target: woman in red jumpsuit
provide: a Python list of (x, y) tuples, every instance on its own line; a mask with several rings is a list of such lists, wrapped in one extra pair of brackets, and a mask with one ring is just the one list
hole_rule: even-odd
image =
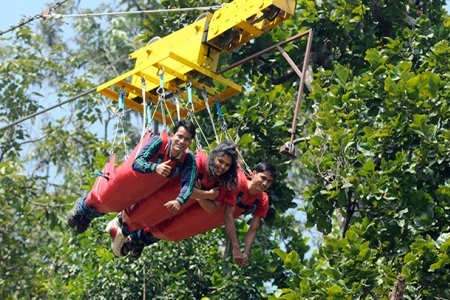
[[(200, 206), (198, 201), (206, 200), (206, 208), (211, 202), (207, 200), (216, 200), (222, 203), (224, 198), (232, 199), (237, 186), (237, 152), (236, 148), (232, 143), (226, 142), (222, 142), (216, 148), (212, 150), (208, 157), (203, 151), (198, 151), (195, 155), (197, 173), (196, 176), (196, 185), (190, 199), (177, 211), (171, 211), (166, 208), (173, 200), (176, 194), (177, 179), (172, 180), (164, 186), (147, 198), (140, 201), (123, 211), (117, 220), (112, 220), (107, 228), (113, 239), (112, 247), (113, 253), (117, 256), (121, 256), (126, 254), (131, 250), (133, 256), (139, 256), (145, 243), (141, 230), (148, 227), (152, 227), (192, 207)], [(128, 242), (125, 249), (122, 245), (128, 238), (136, 242), (133, 248)], [(215, 205), (208, 206), (213, 210)], [(119, 237), (116, 236), (119, 231)], [(120, 230), (116, 227), (120, 226)]]
[[(234, 262), (239, 265), (247, 265), (251, 248), (261, 219), (266, 217), (269, 207), (269, 201), (267, 193), (265, 191), (269, 188), (276, 176), (276, 170), (274, 166), (267, 162), (260, 162), (253, 169), (248, 178), (242, 170), (238, 170), (238, 186), (235, 193), (230, 193), (221, 199), (217, 198), (215, 201), (207, 200), (198, 200), (199, 203), (190, 207), (173, 217), (152, 227), (148, 227), (143, 230), (139, 231), (141, 240), (131, 239), (126, 242), (124, 246), (130, 248), (130, 243), (132, 249), (131, 256), (139, 256), (144, 244), (151, 244), (160, 239), (171, 241), (179, 241), (221, 226), (225, 224), (227, 234), (232, 244)], [(234, 219), (245, 213), (252, 213), (252, 220), (244, 242), (244, 249), (242, 252), (239, 245), (234, 224)]]

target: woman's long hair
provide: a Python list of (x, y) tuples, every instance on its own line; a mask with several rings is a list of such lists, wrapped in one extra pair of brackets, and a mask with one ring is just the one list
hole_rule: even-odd
[(217, 157), (221, 157), (228, 154), (232, 159), (231, 164), (229, 170), (220, 176), (220, 179), (223, 185), (229, 190), (235, 189), (237, 185), (237, 173), (238, 165), (237, 161), (238, 157), (236, 146), (232, 143), (228, 142), (221, 142), (217, 147), (210, 151), (208, 158), (208, 175), (212, 178), (216, 177), (214, 172), (215, 166), (214, 162)]

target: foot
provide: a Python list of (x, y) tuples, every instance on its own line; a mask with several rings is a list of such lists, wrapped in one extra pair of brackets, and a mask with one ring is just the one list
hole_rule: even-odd
[(88, 228), (90, 223), (95, 216), (89, 209), (85, 207), (84, 202), (87, 197), (82, 197), (75, 202), (74, 206), (67, 216), (67, 222), (69, 227), (75, 228), (78, 233), (84, 233)]
[(143, 229), (138, 231), (134, 232), (130, 235), (130, 239), (125, 242), (122, 246), (121, 252), (126, 253), (124, 252), (129, 253), (131, 257), (136, 258), (136, 259), (140, 257), (143, 251), (144, 247), (151, 245), (157, 242), (159, 240), (155, 238), (149, 232), (145, 233)]
[(129, 236), (125, 236), (122, 231), (120, 221), (117, 217), (113, 219), (108, 223), (108, 224), (105, 231), (110, 234), (110, 235), (112, 239), (111, 246), (113, 254), (117, 257), (119, 257), (124, 256), (128, 254), (128, 252), (122, 251), (123, 246), (130, 238)]

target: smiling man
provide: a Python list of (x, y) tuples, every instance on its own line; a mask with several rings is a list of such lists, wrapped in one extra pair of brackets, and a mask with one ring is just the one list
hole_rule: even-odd
[[(224, 221), (226, 231), (231, 243), (233, 254), (233, 262), (238, 265), (243, 266), (247, 265), (253, 243), (255, 239), (257, 231), (259, 227), (261, 218), (265, 218), (269, 209), (269, 199), (266, 191), (268, 190), (276, 176), (276, 169), (270, 162), (260, 162), (253, 168), (249, 178), (242, 172), (238, 173), (239, 185), (239, 191), (237, 195), (236, 202), (231, 205), (228, 203), (225, 204)], [(241, 249), (237, 235), (234, 220), (239, 216), (248, 213), (252, 213), (252, 218), (249, 229), (246, 234), (244, 245), (244, 250)]]
[(162, 132), (157, 135), (152, 135), (141, 149), (139, 144), (128, 159), (118, 167), (114, 169), (114, 163), (109, 162), (103, 169), (102, 176), (98, 178), (90, 192), (85, 196), (77, 200), (73, 208), (69, 213), (67, 219), (68, 225), (73, 228), (79, 233), (86, 231), (92, 219), (113, 212), (121, 212), (142, 199), (154, 193), (171, 179), (181, 176), (180, 194), (172, 201), (165, 206), (170, 211), (177, 211), (192, 194), (195, 183), (196, 166), (194, 154), (189, 150), (189, 146), (195, 135), (195, 126), (187, 120), (181, 120), (175, 124), (173, 132), (170, 136)]
[[(232, 244), (233, 254), (233, 262), (238, 265), (243, 266), (248, 264), (250, 253), (261, 219), (266, 217), (269, 207), (269, 199), (266, 193), (276, 176), (276, 169), (270, 162), (259, 162), (248, 176), (241, 169), (237, 169), (237, 185), (231, 193), (227, 193), (222, 197), (209, 197), (198, 199), (199, 205), (194, 205), (173, 217), (136, 232), (130, 239), (122, 244), (124, 249), (112, 249), (116, 256), (125, 255), (131, 250), (131, 255), (136, 258), (140, 255), (144, 246), (148, 246), (160, 240), (173, 241), (177, 242), (225, 225), (227, 234)], [(244, 248), (242, 252), (237, 235), (234, 220), (243, 214), (253, 214), (250, 227), (245, 237)], [(214, 171), (220, 174), (224, 161), (218, 160), (211, 160), (216, 161)], [(151, 196), (158, 198), (158, 194), (164, 192), (164, 187)], [(138, 208), (139, 203), (131, 209)], [(197, 163), (199, 163), (198, 157), (196, 157)], [(135, 247), (140, 251), (134, 251)]]

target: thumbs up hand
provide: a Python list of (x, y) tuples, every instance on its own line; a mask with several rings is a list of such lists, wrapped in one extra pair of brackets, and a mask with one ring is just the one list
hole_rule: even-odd
[(164, 177), (168, 177), (171, 172), (171, 168), (172, 169), (170, 165), (169, 166), (170, 160), (167, 160), (157, 165), (156, 169), (156, 173)]

